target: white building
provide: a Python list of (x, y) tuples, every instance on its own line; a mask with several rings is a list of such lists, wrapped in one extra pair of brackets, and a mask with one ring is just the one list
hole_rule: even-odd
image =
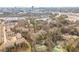
[(25, 20), (27, 18), (23, 17), (0, 17), (0, 19), (7, 20), (23, 20), (21, 19)]

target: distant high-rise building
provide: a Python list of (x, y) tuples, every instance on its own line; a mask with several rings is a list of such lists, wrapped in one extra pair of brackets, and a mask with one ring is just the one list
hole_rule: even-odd
[(34, 10), (34, 6), (32, 6), (32, 12)]

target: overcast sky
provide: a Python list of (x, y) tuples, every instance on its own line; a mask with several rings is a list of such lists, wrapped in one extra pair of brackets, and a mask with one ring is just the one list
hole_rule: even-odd
[(79, 0), (0, 0), (0, 7), (29, 7), (33, 6), (38, 7), (79, 7)]

